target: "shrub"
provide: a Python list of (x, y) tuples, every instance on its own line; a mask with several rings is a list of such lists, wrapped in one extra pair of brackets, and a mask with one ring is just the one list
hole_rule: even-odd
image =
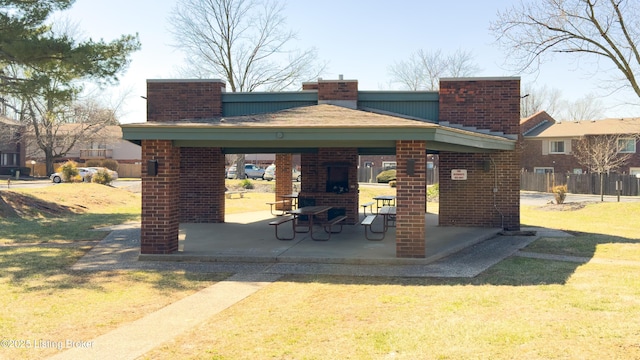
[(117, 171), (119, 166), (118, 162), (116, 160), (110, 159), (104, 159), (106, 160), (102, 160), (101, 165), (99, 166), (104, 167), (113, 171)]
[(552, 191), (557, 204), (563, 204), (566, 197), (566, 194), (568, 190), (567, 185), (557, 185), (552, 188)]
[(389, 169), (391, 170), (386, 170), (379, 173), (376, 177), (376, 181), (379, 183), (387, 183), (391, 181), (396, 180), (396, 170), (394, 169)]
[(245, 179), (241, 181), (240, 186), (245, 189), (253, 189), (254, 187), (252, 182), (248, 179)]
[(106, 185), (110, 184), (113, 180), (113, 178), (109, 172), (105, 170), (98, 170), (92, 177), (92, 182), (104, 185)]
[(59, 170), (61, 174), (64, 181), (69, 182), (71, 181), (76, 182), (80, 182), (84, 179), (79, 178), (79, 172), (77, 168), (77, 163), (76, 163), (72, 161), (68, 161), (62, 165)]
[(427, 201), (436, 202), (438, 202), (439, 198), (439, 184), (435, 184), (432, 186), (427, 188)]
[(85, 162), (85, 166), (88, 167), (99, 167), (101, 166), (101, 162), (98, 160), (88, 160)]
[(388, 183), (390, 187), (395, 188), (396, 186), (396, 181), (394, 180), (390, 181), (388, 182), (390, 183)]

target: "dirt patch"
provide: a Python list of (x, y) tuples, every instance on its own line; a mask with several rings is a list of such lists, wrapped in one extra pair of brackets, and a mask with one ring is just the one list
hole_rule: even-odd
[(55, 203), (24, 194), (6, 191), (0, 192), (0, 217), (8, 218), (11, 217), (34, 217), (38, 216), (57, 217), (85, 211), (83, 205), (69, 206)]
[(16, 190), (18, 191), (9, 190), (0, 192), (0, 217), (6, 218), (13, 217), (29, 218), (40, 217), (62, 217), (70, 215), (95, 211), (99, 211), (105, 207), (123, 205), (129, 203), (132, 197), (140, 197), (132, 192), (98, 184), (83, 184), (66, 184), (56, 185), (40, 189), (31, 189), (27, 191)]
[(559, 204), (551, 203), (536, 208), (537, 210), (548, 211), (574, 211), (579, 210), (583, 208), (589, 204), (595, 204), (598, 202), (565, 202), (567, 203)]

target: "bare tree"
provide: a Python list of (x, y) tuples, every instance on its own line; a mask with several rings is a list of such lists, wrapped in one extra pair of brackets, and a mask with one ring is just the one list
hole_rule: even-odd
[(600, 175), (600, 187), (601, 201), (604, 201), (604, 175), (616, 170), (623, 166), (629, 161), (633, 154), (629, 152), (624, 152), (625, 145), (630, 141), (637, 142), (640, 137), (640, 134), (604, 134), (600, 135), (592, 135), (584, 136), (575, 142), (572, 152), (574, 156), (580, 163), (591, 171)]
[(285, 21), (283, 14), (284, 7), (276, 0), (180, 0), (171, 15), (172, 32), (175, 37), (175, 46), (185, 52), (189, 70), (198, 76), (223, 76), (228, 83), (231, 91), (248, 92), (258, 90), (279, 91), (318, 77), (324, 69), (324, 64), (317, 63), (317, 52), (314, 48), (301, 51), (286, 48), (296, 37), (295, 33), (284, 29)]
[(72, 107), (67, 104), (58, 104), (54, 101), (36, 97), (30, 97), (24, 101), (21, 121), (26, 127), (26, 131), (23, 135), (23, 142), (30, 152), (28, 155), (33, 158), (41, 158), (45, 161), (47, 174), (53, 173), (55, 161), (64, 157), (77, 145), (94, 141), (100, 141), (106, 137), (104, 130), (110, 125), (117, 125), (118, 123), (112, 110), (102, 107), (96, 101), (75, 102)]
[(508, 50), (511, 63), (517, 70), (536, 69), (546, 59), (557, 53), (579, 56), (585, 55), (597, 60), (602, 59), (614, 66), (623, 81), (616, 81), (616, 88), (629, 87), (640, 97), (640, 86), (636, 77), (640, 67), (640, 53), (638, 49), (638, 34), (640, 34), (640, 3), (636, 0), (530, 0), (503, 12), (499, 12), (497, 20), (492, 23), (490, 28), (500, 44)]
[[(284, 29), (286, 20), (283, 15), (284, 5), (277, 0), (180, 0), (172, 12), (170, 19), (176, 47), (182, 50), (186, 55), (187, 66), (185, 72), (197, 77), (223, 76), (232, 92), (250, 92), (258, 90), (278, 91), (296, 86), (305, 81), (316, 79), (324, 70), (326, 64), (318, 62), (317, 51), (313, 48), (301, 51), (288, 49), (288, 45), (296, 38), (296, 33)], [(239, 155), (236, 163), (238, 178), (244, 177), (244, 155)]]
[(458, 50), (449, 55), (444, 55), (441, 50), (436, 50), (431, 52), (420, 49), (416, 52), (411, 54), (407, 60), (397, 62), (390, 66), (388, 70), (392, 78), (392, 82), (399, 83), (403, 87), (409, 90), (415, 91), (419, 90), (436, 91), (439, 86), (439, 79), (443, 77), (460, 77), (471, 76), (479, 72), (480, 69), (477, 64), (473, 62), (473, 53), (468, 51)]
[(548, 88), (546, 85), (536, 88), (530, 83), (523, 85), (521, 101), (520, 100), (521, 117), (524, 118), (531, 116), (540, 111), (545, 111), (554, 117), (558, 115), (561, 109), (562, 96), (560, 90), (556, 88)]
[(584, 97), (572, 102), (566, 102), (564, 106), (564, 111), (560, 118), (561, 120), (574, 121), (587, 121), (600, 119), (604, 116), (602, 111), (603, 107), (601, 99), (593, 94), (589, 94)]

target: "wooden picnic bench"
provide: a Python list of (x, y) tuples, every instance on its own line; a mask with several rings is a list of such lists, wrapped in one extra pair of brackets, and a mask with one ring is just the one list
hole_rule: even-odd
[[(342, 230), (343, 224), (344, 226), (343, 221), (347, 219), (347, 215), (340, 215), (342, 216), (337, 216), (327, 221), (322, 224), (326, 232), (330, 234), (333, 233), (340, 233)], [(332, 227), (336, 225), (340, 225), (340, 229), (337, 231), (332, 231)]]
[(367, 212), (366, 210), (368, 206), (370, 209), (370, 213), (372, 213), (373, 215), (372, 205), (376, 203), (375, 201), (371, 201), (371, 202), (364, 203), (359, 206), (363, 207), (363, 212), (365, 216), (367, 216)]
[[(275, 235), (277, 239), (282, 240), (291, 240), (295, 238), (295, 229), (293, 225), (293, 223), (294, 217), (290, 216), (286, 216), (288, 217), (282, 217), (276, 220), (269, 222), (269, 225), (275, 226)], [(279, 226), (290, 221), (292, 224), (292, 236), (290, 237), (285, 237), (279, 236), (278, 230)]]
[(239, 198), (243, 198), (244, 197), (244, 193), (246, 193), (246, 191), (242, 191), (238, 190), (239, 191), (225, 191), (225, 195), (227, 199), (232, 199), (233, 194), (234, 195), (238, 195)]
[[(285, 215), (287, 210), (289, 210), (286, 205), (291, 203), (291, 201), (287, 200), (281, 200), (279, 201), (268, 202), (265, 204), (270, 205), (270, 211), (272, 215), (276, 216), (280, 216)], [(277, 209), (277, 205), (282, 205), (283, 207), (281, 211), (281, 213), (274, 213), (274, 206), (276, 206), (276, 211)]]
[[(373, 214), (365, 217), (363, 221), (361, 223), (365, 228), (365, 236), (367, 240), (374, 241), (380, 241), (384, 239), (386, 235), (386, 229), (383, 224), (383, 231), (374, 231), (372, 228), (373, 222), (377, 219), (377, 215)], [(382, 234), (381, 238), (377, 238), (369, 236), (369, 231), (373, 234)]]

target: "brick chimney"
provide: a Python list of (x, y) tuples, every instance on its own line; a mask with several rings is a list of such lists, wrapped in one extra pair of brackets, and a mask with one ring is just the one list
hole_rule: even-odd
[(303, 83), (303, 90), (318, 90), (318, 104), (328, 104), (345, 107), (353, 109), (357, 109), (358, 91), (358, 80), (344, 80), (342, 75), (340, 75), (338, 80), (326, 80), (318, 79), (318, 83), (314, 82)]
[(218, 79), (148, 79), (147, 83), (147, 122), (167, 122), (216, 117), (222, 115), (222, 94), (225, 90), (225, 82)]

